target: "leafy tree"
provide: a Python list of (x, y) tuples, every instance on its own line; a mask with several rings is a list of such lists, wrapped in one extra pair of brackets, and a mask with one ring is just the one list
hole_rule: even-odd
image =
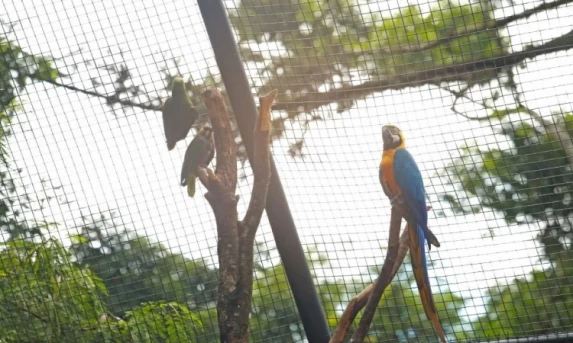
[(134, 308), (122, 319), (110, 313), (103, 300), (107, 290), (101, 279), (94, 275), (89, 269), (78, 266), (71, 262), (71, 254), (54, 238), (37, 243), (17, 239), (6, 243), (0, 254), (0, 336), (4, 342), (138, 342), (143, 341), (162, 342), (192, 341), (202, 329), (202, 325), (197, 314), (192, 313), (187, 307), (174, 302), (164, 302), (146, 303)]
[[(545, 269), (532, 271), (524, 278), (517, 278), (506, 285), (498, 285), (490, 289), (485, 314), (473, 322), (473, 338), (486, 338), (532, 336), (549, 333), (571, 331), (573, 314), (571, 290), (573, 286), (573, 250), (571, 246), (573, 208), (571, 204), (573, 175), (571, 150), (566, 148), (572, 144), (573, 116), (569, 114), (555, 113), (551, 120), (544, 119), (534, 111), (520, 104), (520, 107), (501, 110), (492, 110), (490, 115), (480, 119), (487, 120), (490, 125), (496, 123), (496, 132), (510, 144), (508, 148), (468, 145), (461, 148), (461, 157), (453, 162), (443, 174), (458, 191), (458, 195), (444, 194), (444, 199), (450, 203), (455, 212), (464, 213), (478, 212), (485, 208), (501, 212), (507, 224), (527, 224), (539, 227), (538, 237), (545, 252), (542, 258), (546, 263)], [(515, 114), (528, 115), (530, 120), (516, 118)]]
[(196, 311), (214, 306), (218, 279), (216, 269), (208, 266), (203, 259), (192, 260), (171, 252), (160, 244), (152, 242), (147, 238), (119, 228), (111, 221), (103, 217), (82, 226), (80, 234), (74, 237), (71, 250), (78, 264), (89, 268), (102, 279), (109, 291), (109, 296), (105, 302), (116, 313), (120, 314), (133, 309), (143, 302), (160, 301), (174, 301), (188, 306), (191, 310)]
[[(9, 163), (10, 157), (6, 147), (6, 141), (10, 134), (11, 119), (21, 107), (19, 93), (33, 81), (54, 81), (64, 75), (54, 67), (53, 58), (38, 56), (22, 50), (17, 44), (6, 37), (0, 35), (0, 226), (6, 235), (11, 238), (30, 237), (41, 234), (49, 224), (41, 221), (34, 223), (30, 221), (25, 221), (21, 211), (34, 209), (31, 199), (17, 177), (21, 170), (13, 168)], [(38, 199), (37, 203), (41, 203), (43, 199)]]
[(573, 325), (573, 259), (569, 256), (562, 256), (557, 267), (533, 271), (524, 278), (517, 278), (507, 285), (500, 285), (489, 290), (489, 299), (486, 309), (486, 315), (482, 316), (472, 323), (473, 330), (469, 332), (474, 338), (489, 339), (500, 337), (527, 337), (558, 332), (571, 332)]
[[(487, 120), (500, 122), (496, 131), (511, 143), (511, 147), (507, 149), (480, 147), (476, 145), (466, 146), (461, 149), (462, 155), (443, 174), (448, 176), (451, 184), (456, 186), (467, 195), (455, 198), (446, 195), (445, 199), (451, 203), (455, 211), (465, 213), (479, 211), (482, 206), (502, 212), (507, 223), (536, 224), (542, 229), (539, 237), (549, 258), (570, 250), (570, 246), (567, 242), (573, 238), (570, 219), (573, 214), (573, 207), (571, 207), (573, 175), (568, 155), (573, 153), (565, 150), (561, 139), (550, 132), (547, 125), (541, 126), (538, 121), (533, 126), (531, 121), (511, 120), (508, 116), (513, 112), (527, 114), (533, 112), (523, 106), (515, 110), (495, 111)], [(568, 114), (555, 114), (552, 123), (570, 142), (573, 131), (573, 116)], [(470, 206), (470, 201), (477, 198), (479, 206)]]

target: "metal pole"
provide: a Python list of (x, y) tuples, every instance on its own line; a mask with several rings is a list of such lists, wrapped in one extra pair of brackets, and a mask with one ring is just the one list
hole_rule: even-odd
[[(271, 156), (271, 170), (272, 174), (267, 198), (266, 211), (280, 256), (282, 260), (305, 331), (309, 343), (319, 343), (328, 342), (330, 338), (330, 331), (313, 282), (287, 201), (274, 162)], [(245, 71), (242, 64), (223, 2), (219, 0), (197, 0), (224, 84), (237, 120), (241, 136), (245, 144), (249, 158), (252, 158), (253, 131), (257, 114), (257, 109)]]

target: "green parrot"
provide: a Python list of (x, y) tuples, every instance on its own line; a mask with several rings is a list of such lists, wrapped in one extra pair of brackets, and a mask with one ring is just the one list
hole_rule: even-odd
[(211, 127), (205, 125), (199, 132), (190, 143), (186, 151), (181, 174), (181, 186), (187, 186), (188, 196), (193, 197), (195, 193), (196, 169), (199, 166), (208, 166), (212, 160), (215, 152), (214, 149), (213, 132)]
[(198, 116), (198, 112), (193, 106), (192, 102), (187, 93), (184, 80), (178, 76), (174, 78), (172, 85), (172, 97), (168, 98), (164, 104), (162, 113), (165, 135), (167, 142), (168, 150), (170, 151), (174, 148), (177, 141), (185, 139), (188, 133)]

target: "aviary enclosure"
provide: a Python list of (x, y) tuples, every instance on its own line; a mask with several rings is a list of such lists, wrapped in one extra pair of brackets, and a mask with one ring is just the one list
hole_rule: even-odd
[[(5, 0), (0, 9), (0, 228), (0, 342), (405, 342), (565, 342), (573, 340), (573, 83), (573, 5), (571, 0), (545, 1), (197, 0), (66, 1)], [(417, 167), (400, 150), (404, 142)], [(420, 263), (426, 258), (427, 279)]]

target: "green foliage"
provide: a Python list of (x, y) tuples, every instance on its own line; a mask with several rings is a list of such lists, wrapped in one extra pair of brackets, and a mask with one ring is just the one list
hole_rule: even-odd
[(4, 112), (11, 111), (15, 105), (18, 97), (17, 91), (22, 89), (28, 84), (31, 79), (38, 80), (54, 80), (58, 78), (61, 73), (55, 68), (53, 59), (34, 55), (24, 51), (16, 44), (8, 39), (4, 36), (0, 36), (0, 112)]
[(0, 255), (0, 294), (0, 337), (9, 342), (70, 342), (74, 341), (97, 322), (97, 318), (105, 311), (105, 307), (99, 296), (107, 291), (101, 281), (89, 270), (74, 267), (70, 261), (70, 255), (56, 239), (36, 243), (21, 241), (13, 241), (6, 243)]
[[(437, 1), (428, 12), (422, 12), (418, 6), (403, 7), (397, 12), (381, 16), (374, 12), (363, 11), (356, 1), (340, 0), (265, 0), (242, 0), (237, 10), (230, 13), (231, 23), (238, 34), (242, 55), (246, 62), (252, 62), (251, 68), (259, 66), (257, 75), (263, 78), (264, 84), (258, 90), (260, 95), (278, 87), (280, 101), (289, 100), (305, 94), (319, 92), (321, 88), (346, 87), (355, 84), (352, 75), (359, 74), (361, 79), (378, 80), (453, 64), (470, 62), (507, 53), (506, 46), (497, 30), (486, 30), (487, 25), (492, 21), (493, 10), (486, 1), (470, 5), (447, 1)], [(474, 28), (476, 33), (452, 40), (443, 44), (433, 44), (438, 40), (448, 38)], [(265, 49), (253, 43), (276, 43), (279, 48), (268, 56), (262, 53)], [(337, 99), (340, 113), (349, 108), (356, 99)], [(491, 77), (473, 77), (474, 80), (489, 82)], [(256, 20), (256, 24), (244, 24)]]
[(109, 312), (104, 301), (108, 291), (103, 281), (90, 270), (71, 262), (72, 256), (56, 239), (50, 239), (37, 243), (13, 240), (5, 244), (0, 256), (0, 334), (3, 342), (168, 342), (193, 341), (198, 333), (202, 332), (203, 327), (198, 315), (185, 306), (174, 302), (165, 302), (143, 303), (126, 313), (125, 319), (119, 318)]
[[(61, 75), (54, 66), (53, 59), (34, 55), (24, 51), (15, 43), (11, 41), (5, 36), (0, 36), (0, 226), (5, 234), (12, 239), (29, 238), (40, 235), (46, 226), (41, 220), (37, 223), (26, 222), (22, 217), (22, 209), (27, 210), (31, 209), (30, 198), (29, 194), (22, 194), (25, 190), (20, 183), (18, 178), (14, 179), (13, 176), (19, 174), (21, 170), (10, 170), (9, 159), (9, 154), (7, 150), (6, 141), (11, 133), (10, 129), (11, 119), (22, 107), (19, 93), (29, 84), (30, 80), (44, 80), (53, 81)], [(47, 199), (41, 199), (37, 203), (40, 203)]]
[[(511, 145), (510, 149), (490, 148), (483, 146), (466, 146), (461, 148), (462, 156), (451, 164), (443, 174), (455, 188), (466, 193), (466, 197), (446, 195), (443, 199), (452, 204), (454, 211), (466, 213), (479, 211), (481, 207), (487, 207), (502, 212), (507, 223), (540, 223), (542, 230), (540, 237), (548, 256), (567, 250), (566, 241), (572, 239), (571, 228), (568, 218), (573, 214), (571, 206), (573, 186), (573, 176), (564, 150), (560, 142), (549, 136), (544, 127), (534, 126), (525, 121), (503, 121), (498, 131)], [(569, 127), (573, 121), (573, 115), (555, 116), (554, 121), (561, 126), (565, 124)], [(509, 110), (504, 112), (498, 111), (491, 115), (502, 120), (517, 110)], [(474, 205), (471, 198), (478, 198), (479, 206)], [(516, 112), (527, 113), (525, 109), (521, 109)]]
[(559, 332), (570, 332), (573, 328), (573, 260), (570, 255), (562, 254), (553, 266), (544, 271), (533, 271), (525, 278), (514, 279), (510, 284), (493, 287), (489, 292), (490, 299), (487, 304), (486, 314), (472, 323), (474, 338), (489, 339), (507, 337), (524, 337)]
[[(559, 140), (548, 126), (540, 125), (538, 115), (524, 106), (494, 111), (485, 118), (510, 145), (506, 148), (500, 148), (498, 144), (465, 146), (461, 150), (461, 157), (453, 162), (443, 173), (461, 194), (465, 193), (467, 197), (446, 195), (442, 198), (451, 204), (454, 211), (464, 213), (477, 213), (484, 207), (502, 212), (507, 223), (536, 224), (540, 227), (539, 239), (545, 251), (545, 258), (551, 265), (542, 270), (534, 270), (525, 278), (516, 278), (506, 285), (498, 285), (489, 289), (489, 299), (486, 305), (486, 313), (471, 323), (473, 328), (464, 333), (464, 337), (478, 339), (489, 339), (533, 336), (550, 333), (571, 331), (573, 327), (573, 251), (570, 243), (573, 238), (571, 219), (573, 215), (572, 200), (573, 174), (565, 151)], [(555, 129), (573, 134), (573, 114), (554, 114), (549, 125), (555, 125)], [(533, 120), (525, 119), (529, 115)]]
[(208, 266), (204, 259), (192, 260), (180, 254), (174, 254), (160, 244), (151, 242), (147, 237), (143, 237), (117, 227), (112, 220), (103, 218), (84, 225), (79, 235), (73, 237), (71, 250), (79, 265), (87, 267), (102, 279), (109, 291), (106, 303), (114, 313), (119, 314), (129, 311), (143, 302), (161, 301), (176, 302), (187, 305), (193, 311), (214, 307), (218, 279), (217, 270)]
[(292, 297), (286, 274), (282, 265), (268, 268), (259, 268), (253, 287), (253, 315), (251, 321), (251, 336), (253, 341), (280, 342), (291, 342), (294, 340), (301, 340), (304, 336), (302, 327), (295, 303)]
[(181, 342), (193, 342), (197, 333), (203, 330), (203, 326), (197, 314), (192, 313), (187, 307), (174, 302), (158, 302), (156, 303), (145, 303), (131, 311), (128, 312), (126, 317), (128, 325), (134, 328), (130, 333), (131, 338), (136, 342), (140, 341), (145, 342), (150, 341), (170, 343)]

